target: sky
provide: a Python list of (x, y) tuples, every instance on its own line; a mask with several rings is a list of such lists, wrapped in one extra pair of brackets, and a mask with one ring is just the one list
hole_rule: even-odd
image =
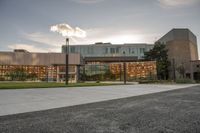
[[(10, 51), (16, 48), (21, 48), (26, 49), (31, 52), (60, 52), (62, 44), (65, 44), (65, 38), (59, 34), (51, 31), (50, 28), (54, 25), (65, 23), (73, 27), (78, 27), (85, 31), (87, 35), (85, 38), (71, 37), (70, 40), (70, 45), (79, 44), (92, 44), (96, 42), (110, 42), (115, 44), (124, 43), (147, 43), (152, 44), (161, 37), (173, 28), (188, 28), (197, 36), (199, 47), (200, 45), (200, 0), (0, 0), (0, 51)], [(200, 54), (200, 48), (199, 49)]]

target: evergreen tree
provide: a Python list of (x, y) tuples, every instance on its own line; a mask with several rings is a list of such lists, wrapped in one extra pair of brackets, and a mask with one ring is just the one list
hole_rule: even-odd
[(147, 60), (155, 60), (157, 63), (157, 75), (158, 79), (166, 79), (164, 80), (168, 79), (168, 68), (170, 64), (170, 62), (168, 60), (168, 56), (167, 54), (168, 50), (167, 50), (165, 45), (159, 42), (156, 42), (153, 48), (154, 49), (152, 49), (149, 51), (144, 53), (144, 58)]

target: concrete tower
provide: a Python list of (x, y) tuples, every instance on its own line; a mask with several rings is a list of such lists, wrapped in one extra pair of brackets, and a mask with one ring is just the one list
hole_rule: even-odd
[[(185, 76), (190, 77), (190, 61), (194, 60), (198, 60), (197, 40), (196, 36), (188, 29), (173, 29), (166, 34), (160, 39), (157, 41), (166, 44), (166, 48), (168, 49), (168, 58), (170, 62), (175, 61), (175, 69), (176, 69), (181, 66), (183, 66), (185, 70)], [(173, 69), (171, 64), (169, 76), (172, 78), (173, 76)], [(176, 71), (176, 72), (177, 77), (181, 74)]]

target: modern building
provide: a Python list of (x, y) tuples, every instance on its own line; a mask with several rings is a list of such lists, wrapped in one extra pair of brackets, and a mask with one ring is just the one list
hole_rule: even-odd
[[(122, 44), (101, 43), (97, 43), (89, 45), (70, 45), (68, 51), (69, 49), (69, 82), (76, 82), (79, 80), (123, 80), (126, 71), (126, 80), (149, 79), (155, 79), (157, 75), (157, 66), (156, 61), (147, 61), (143, 59), (145, 50), (146, 52), (153, 48), (154, 45), (150, 44)], [(0, 52), (0, 80), (12, 80), (14, 72), (22, 71), (21, 75), (24, 74), (30, 76), (26, 78), (34, 77), (36, 80), (45, 81), (51, 81), (60, 82), (65, 81), (65, 73), (66, 53), (67, 49), (66, 45), (62, 45), (62, 53), (32, 53), (25, 50), (14, 50), (14, 52)], [(157, 41), (165, 44), (168, 51), (168, 58), (171, 63), (169, 70), (169, 75), (172, 80), (176, 76), (177, 78), (181, 76), (186, 77), (197, 80), (200, 80), (200, 60), (198, 60), (197, 44), (197, 40), (195, 35), (188, 29), (173, 29)]]
[[(19, 50), (14, 50), (14, 52), (0, 52), (0, 80), (11, 80), (13, 72), (15, 72), (19, 70), (26, 74), (27, 75), (33, 75), (36, 80), (45, 81), (54, 81), (61, 82), (65, 80), (65, 64), (66, 58), (65, 54), (61, 53), (32, 53), (25, 50), (21, 50), (17, 49)], [(78, 77), (78, 67), (80, 64), (80, 54), (69, 54), (69, 82), (76, 82)]]
[[(70, 45), (69, 48), (69, 53), (80, 53), (82, 58), (89, 57), (132, 57), (136, 59), (143, 59), (144, 53), (146, 51), (148, 51), (153, 48), (153, 44), (120, 44), (102, 43), (101, 42), (99, 43), (92, 44), (86, 45)], [(63, 54), (66, 50), (66, 45), (63, 45), (62, 48), (62, 49)]]
[[(63, 53), (32, 53), (22, 49), (18, 49), (13, 52), (0, 52), (0, 81), (21, 80), (20, 78), (26, 78), (23, 80), (33, 80), (42, 81), (57, 82), (61, 82), (65, 81), (65, 63), (66, 55)], [(85, 60), (82, 63), (80, 59), (80, 54), (76, 53), (69, 53), (69, 82), (76, 82), (79, 80), (123, 80), (124, 76), (124, 67), (123, 62), (126, 62), (126, 74), (127, 80), (133, 80), (143, 78), (156, 78), (156, 61), (144, 61), (129, 57), (130, 58), (115, 57), (109, 58), (106, 60), (103, 58), (99, 58), (102, 60)]]
[[(144, 61), (143, 59), (145, 50), (146, 51), (148, 51), (153, 48), (153, 44), (122, 44), (100, 43), (94, 43), (96, 44), (86, 45), (70, 45), (69, 48), (69, 53), (80, 53), (84, 66), (82, 66), (83, 70), (81, 71), (81, 75), (84, 75), (85, 80), (123, 80), (124, 67), (126, 67), (126, 71), (127, 79), (129, 80), (133, 80), (143, 78), (150, 78), (148, 77), (156, 78), (156, 62), (154, 61)], [(62, 51), (64, 54), (66, 50), (67, 51), (66, 45), (62, 45)], [(126, 62), (126, 66), (123, 65), (123, 62)]]
[[(171, 63), (171, 67), (169, 68), (170, 72), (169, 74), (172, 79), (173, 79), (174, 75), (176, 75), (176, 78), (181, 77), (180, 72), (178, 72), (178, 69), (182, 67), (184, 74), (183, 76), (194, 79), (193, 75), (194, 75), (192, 71), (191, 73), (191, 63), (198, 62), (198, 56), (197, 43), (197, 39), (195, 35), (188, 29), (173, 29), (170, 31), (157, 41), (166, 45), (166, 47), (168, 50), (168, 58)], [(192, 69), (195, 70), (197, 69)]]

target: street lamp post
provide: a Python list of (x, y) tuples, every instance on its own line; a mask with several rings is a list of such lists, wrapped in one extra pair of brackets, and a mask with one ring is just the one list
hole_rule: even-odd
[(127, 81), (126, 76), (126, 62), (124, 60), (123, 64), (124, 72), (124, 84), (126, 84), (126, 79)]
[(69, 53), (69, 38), (66, 38), (66, 61), (65, 68), (66, 66), (65, 77), (65, 84), (68, 85), (69, 74), (68, 70), (69, 66), (69, 57), (68, 59)]
[(69, 74), (68, 70), (69, 66), (69, 58), (68, 60), (69, 52), (69, 37), (73, 37), (71, 36), (82, 38), (86, 37), (86, 32), (78, 27), (74, 28), (69, 25), (65, 23), (61, 23), (63, 24), (58, 24), (51, 26), (50, 30), (54, 32), (56, 32), (60, 34), (64, 37), (68, 37), (66, 39), (66, 61), (65, 66), (66, 70), (65, 77), (65, 81), (66, 85), (68, 84)]

